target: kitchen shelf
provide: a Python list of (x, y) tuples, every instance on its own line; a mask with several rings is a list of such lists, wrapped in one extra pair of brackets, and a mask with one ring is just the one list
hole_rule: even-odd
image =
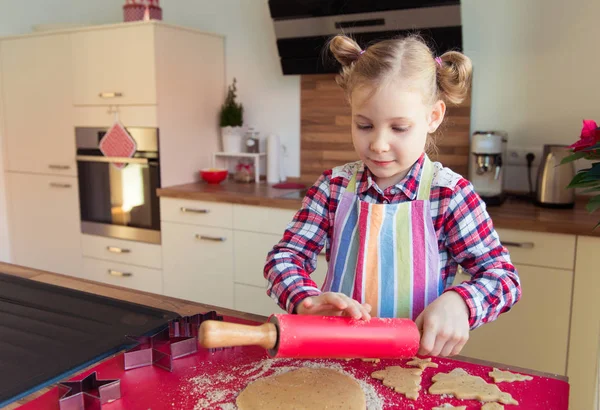
[(214, 152), (213, 155), (213, 166), (215, 166), (217, 158), (252, 158), (254, 163), (255, 178), (255, 182), (258, 183), (260, 182), (260, 171), (259, 167), (261, 162), (259, 161), (261, 157), (266, 157), (266, 153), (262, 152), (263, 153), (251, 153), (241, 152), (237, 153), (233, 152)]

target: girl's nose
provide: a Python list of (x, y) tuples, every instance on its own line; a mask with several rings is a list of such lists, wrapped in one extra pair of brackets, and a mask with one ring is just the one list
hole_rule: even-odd
[(371, 141), (370, 146), (371, 151), (375, 152), (376, 153), (381, 153), (389, 151), (389, 145), (384, 135), (379, 134)]

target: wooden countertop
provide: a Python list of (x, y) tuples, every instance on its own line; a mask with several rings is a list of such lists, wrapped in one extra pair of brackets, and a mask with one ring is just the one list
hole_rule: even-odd
[[(574, 209), (553, 209), (537, 207), (531, 202), (511, 196), (502, 206), (491, 206), (487, 208), (496, 228), (505, 229), (515, 229), (542, 232), (595, 236), (600, 236), (600, 228), (592, 230), (600, 220), (600, 212), (590, 214), (585, 210), (586, 198), (578, 199)], [(296, 210), (301, 206), (301, 197), (287, 198), (283, 195), (292, 195), (300, 190), (294, 189), (277, 189), (266, 183), (254, 184), (246, 184), (230, 182), (219, 185), (211, 185), (203, 183), (196, 183), (163, 188), (157, 190), (159, 197), (165, 197), (209, 201), (282, 208)]]
[[(146, 305), (152, 307), (174, 311), (183, 316), (214, 310), (220, 314), (254, 321), (261, 323), (267, 321), (266, 317), (183, 300), (160, 295), (128, 289), (59, 274), (27, 268), (0, 262), (0, 272), (17, 276), (41, 282), (73, 289), (113, 298)], [(503, 369), (562, 380), (569, 381), (565, 376), (544, 373), (514, 366), (510, 366), (457, 355), (454, 359), (490, 367), (502, 367)], [(13, 410), (21, 405), (38, 397), (50, 390), (52, 386), (39, 390), (16, 402), (4, 407), (0, 410)], [(97, 365), (96, 363), (78, 373), (82, 372)]]

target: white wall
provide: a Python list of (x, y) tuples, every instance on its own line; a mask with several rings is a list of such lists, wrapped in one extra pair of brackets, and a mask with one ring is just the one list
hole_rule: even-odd
[[(472, 59), (474, 66), (473, 88), (472, 129), (502, 129), (508, 132), (509, 148), (532, 148), (541, 151), (541, 145), (549, 143), (570, 144), (578, 139), (583, 119), (594, 119), (600, 123), (600, 78), (598, 71), (600, 56), (597, 52), (600, 29), (597, 18), (600, 13), (600, 2), (588, 0), (505, 0), (499, 1), (461, 0), (464, 51)], [(513, 167), (509, 171), (508, 188), (526, 188), (524, 176), (525, 167)]]

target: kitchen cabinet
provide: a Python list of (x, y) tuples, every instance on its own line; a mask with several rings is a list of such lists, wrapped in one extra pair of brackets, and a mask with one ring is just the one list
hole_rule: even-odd
[(146, 243), (101, 236), (82, 234), (81, 237), (83, 255), (86, 257), (130, 265), (153, 268), (158, 270), (162, 269), (162, 254), (160, 245)]
[(71, 35), (72, 47), (73, 85), (73, 104), (78, 105), (102, 105), (111, 104), (134, 105), (152, 105), (157, 103), (155, 73), (155, 31), (152, 25), (125, 25), (121, 26), (108, 26), (104, 29), (90, 30), (76, 32)]
[(600, 238), (592, 237), (578, 236), (572, 311), (568, 367), (567, 373), (571, 386), (569, 409), (597, 409), (598, 401), (600, 394), (600, 296), (600, 269), (598, 263), (598, 253), (600, 249)]
[[(564, 375), (566, 370), (570, 317), (571, 294), (573, 275), (571, 271), (524, 265), (516, 265), (522, 282), (523, 297), (510, 311), (501, 315), (496, 321), (483, 325), (471, 332), (470, 339), (461, 354), (467, 356), (555, 374)], [(455, 283), (470, 279), (468, 274), (462, 273), (457, 276)]]
[(72, 85), (71, 46), (68, 34), (53, 35), (15, 38), (3, 40), (0, 45), (1, 55), (1, 79), (3, 86), (3, 104), (5, 148), (5, 169), (10, 171), (56, 175), (77, 176), (75, 157), (75, 140), (72, 119)]
[(162, 221), (163, 274), (164, 294), (170, 296), (203, 303), (225, 308), (234, 308), (234, 301), (233, 278), (234, 274), (233, 233), (230, 229), (191, 225)]
[(157, 269), (153, 269), (110, 261), (84, 257), (82, 275), (84, 279), (100, 282), (116, 286), (124, 287), (157, 294), (162, 294), (162, 271)]
[(6, 173), (8, 197), (11, 199), (8, 205), (10, 217), (9, 226), (11, 237), (11, 258), (13, 263), (42, 270), (81, 277), (82, 257), (77, 180), (71, 177), (12, 173)]

